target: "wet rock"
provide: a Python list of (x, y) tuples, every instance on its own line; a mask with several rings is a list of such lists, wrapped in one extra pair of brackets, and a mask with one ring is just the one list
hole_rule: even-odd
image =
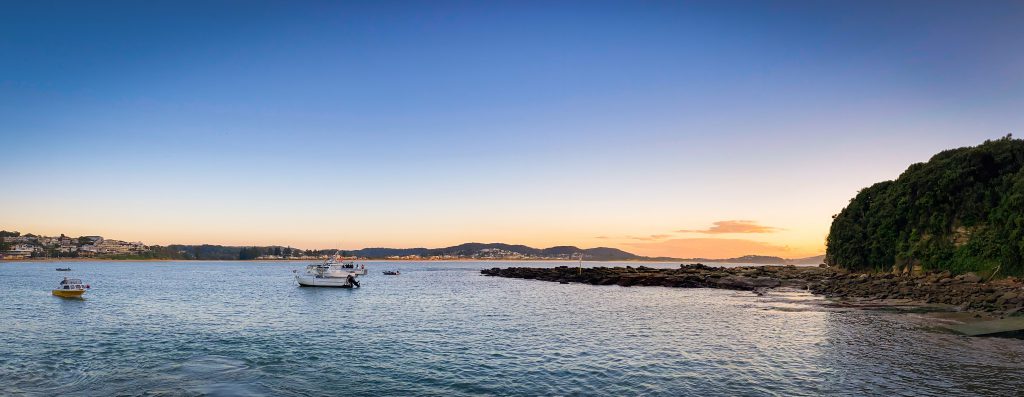
[(740, 290), (761, 290), (783, 287), (806, 289), (814, 293), (838, 298), (905, 299), (919, 302), (938, 303), (958, 306), (963, 310), (982, 310), (1004, 313), (1024, 306), (1024, 286), (1020, 280), (1012, 279), (985, 281), (975, 274), (966, 274), (954, 277), (947, 272), (935, 272), (915, 274), (871, 273), (853, 273), (834, 268), (779, 266), (764, 266), (729, 268), (708, 266), (701, 264), (687, 264), (674, 269), (664, 269), (645, 267), (604, 267), (586, 268), (581, 271), (577, 268), (562, 266), (551, 268), (495, 268), (480, 270), (483, 275), (540, 280), (561, 283), (578, 282), (594, 285), (655, 286), (686, 288), (718, 288)]
[(774, 288), (779, 286), (783, 283), (779, 279), (768, 277), (752, 277), (743, 275), (721, 277), (716, 283), (718, 287), (723, 288), (745, 290), (751, 290), (759, 288)]

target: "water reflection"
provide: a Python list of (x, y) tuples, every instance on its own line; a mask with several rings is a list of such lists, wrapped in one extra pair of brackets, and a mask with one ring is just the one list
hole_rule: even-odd
[[(87, 301), (70, 301), (44, 295), (52, 283), (52, 268), (34, 263), (0, 268), (0, 381), (6, 393), (57, 394), (85, 390), (100, 395), (151, 393), (173, 395), (424, 395), (746, 395), (973, 394), (1012, 395), (1024, 381), (1024, 347), (1019, 340), (966, 338), (935, 331), (915, 316), (859, 311), (837, 311), (823, 307), (820, 298), (799, 292), (758, 297), (746, 292), (652, 287), (602, 287), (483, 277), (477, 270), (507, 263), (371, 263), (361, 289), (299, 288), (290, 272), (303, 264), (84, 262), (75, 266), (76, 276), (94, 281)], [(401, 269), (402, 277), (389, 277), (379, 274), (379, 269)], [(160, 280), (165, 289), (152, 289), (152, 280)], [(53, 360), (69, 353), (74, 360)]]

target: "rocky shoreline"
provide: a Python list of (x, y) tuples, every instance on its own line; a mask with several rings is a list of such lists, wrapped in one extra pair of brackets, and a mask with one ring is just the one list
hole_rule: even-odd
[(869, 273), (855, 273), (833, 268), (793, 266), (712, 267), (701, 264), (691, 264), (669, 269), (640, 266), (579, 268), (564, 266), (549, 268), (515, 267), (483, 269), (482, 275), (568, 283), (582, 283), (594, 285), (645, 286), (657, 286), (683, 288), (714, 288), (753, 291), (762, 294), (773, 288), (789, 288), (806, 290), (832, 298), (854, 298), (864, 300), (907, 300), (923, 304), (948, 305), (952, 310), (997, 313), (1005, 315), (1024, 314), (1024, 283), (1014, 277), (988, 281), (972, 273), (954, 276), (948, 272), (932, 272), (919, 274)]

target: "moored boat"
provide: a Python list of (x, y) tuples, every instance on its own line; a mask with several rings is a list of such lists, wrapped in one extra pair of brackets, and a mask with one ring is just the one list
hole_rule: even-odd
[(398, 272), (397, 270), (395, 271), (383, 271), (383, 274), (386, 275), (399, 275), (401, 274), (399, 270)]
[(85, 284), (79, 279), (70, 279), (65, 277), (60, 283), (57, 289), (52, 290), (52, 295), (67, 298), (74, 298), (81, 297), (90, 287), (89, 285)]
[(69, 271), (73, 270), (69, 267), (65, 268), (56, 268), (56, 271)]
[(308, 265), (303, 272), (293, 270), (296, 280), (300, 286), (321, 287), (358, 288), (360, 285), (356, 278), (360, 275), (368, 274), (365, 265), (358, 267), (352, 262), (338, 262), (335, 256), (320, 264)]

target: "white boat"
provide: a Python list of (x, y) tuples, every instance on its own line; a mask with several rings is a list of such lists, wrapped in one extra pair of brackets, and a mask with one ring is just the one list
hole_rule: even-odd
[(293, 270), (296, 279), (300, 286), (325, 287), (358, 288), (360, 285), (356, 278), (361, 275), (366, 275), (367, 271), (364, 265), (358, 267), (352, 262), (338, 262), (334, 256), (321, 264), (315, 264), (307, 266), (303, 272)]
[(66, 277), (59, 283), (59, 285), (57, 289), (52, 290), (52, 295), (64, 298), (79, 298), (91, 287), (84, 283), (79, 279), (70, 279)]

